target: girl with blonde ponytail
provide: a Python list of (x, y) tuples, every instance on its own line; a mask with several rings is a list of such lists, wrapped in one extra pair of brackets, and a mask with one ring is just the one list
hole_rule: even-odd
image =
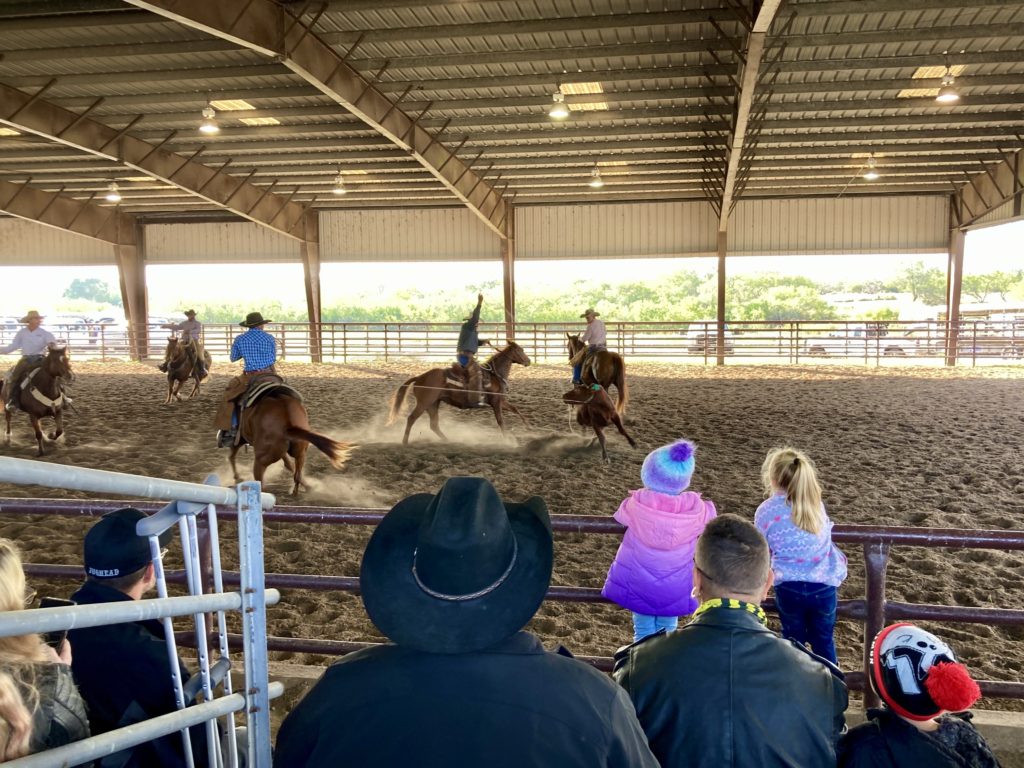
[(832, 523), (826, 512), (814, 464), (805, 453), (789, 447), (771, 449), (764, 461), (761, 473), (766, 499), (755, 512), (755, 524), (767, 540), (771, 551), (776, 603), (781, 621), (783, 635), (801, 644), (809, 643), (813, 652), (833, 663), (837, 661), (833, 637), (837, 602), (837, 588), (847, 576), (847, 558), (833, 543), (831, 537)]
[[(88, 737), (89, 732), (85, 706), (74, 684), (70, 668), (70, 648), (66, 640), (61, 656), (43, 642), (38, 633), (0, 638), (0, 761), (4, 762)], [(0, 611), (23, 610), (26, 606), (26, 582), (19, 553), (11, 540), (0, 538)]]

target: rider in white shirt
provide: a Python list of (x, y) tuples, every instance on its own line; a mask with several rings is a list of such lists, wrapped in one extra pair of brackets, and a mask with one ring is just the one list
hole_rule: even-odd
[(8, 354), (20, 348), (23, 355), (9, 375), (8, 404), (9, 409), (15, 407), (18, 397), (20, 381), (30, 368), (41, 361), (49, 344), (54, 343), (56, 339), (52, 334), (41, 327), (43, 317), (35, 310), (31, 310), (20, 320), (26, 327), (19, 330), (10, 344), (0, 349), (0, 354)]
[(598, 351), (607, 349), (607, 334), (605, 323), (599, 319), (600, 313), (589, 308), (579, 317), (587, 319), (587, 327), (579, 339), (587, 345), (570, 360), (573, 367), (573, 384), (582, 383), (582, 369), (586, 358)]
[[(201, 340), (202, 324), (196, 320), (196, 312), (192, 308), (184, 312), (187, 319), (183, 322), (166, 324), (160, 326), (180, 333), (182, 342), (192, 341), (195, 345), (196, 357), (196, 364), (199, 369), (199, 375), (201, 379), (206, 376), (205, 357), (204, 349)], [(164, 362), (157, 368), (167, 373), (169, 360), (165, 358)]]

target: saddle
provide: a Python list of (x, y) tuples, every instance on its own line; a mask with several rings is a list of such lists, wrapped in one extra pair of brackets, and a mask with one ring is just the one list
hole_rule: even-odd
[[(56, 398), (52, 399), (44, 395), (33, 384), (33, 380), (42, 368), (42, 361), (33, 365), (25, 371), (17, 387), (19, 391), (26, 391), (37, 401), (50, 409), (54, 412), (65, 405), (70, 405), (72, 401), (65, 392), (63, 382), (59, 383), (59, 392)], [(9, 404), (21, 411), (21, 405), (18, 397), (13, 397), (13, 391)]]
[[(464, 389), (468, 388), (469, 370), (454, 362), (449, 368), (445, 370), (445, 378), (447, 383), (458, 388)], [(479, 364), (481, 372), (481, 388), (487, 390), (490, 384), (492, 371), (486, 364)]]
[(248, 384), (247, 391), (237, 400), (242, 410), (254, 405), (263, 398), (271, 394), (286, 394), (302, 401), (302, 396), (296, 389), (286, 384), (281, 376), (274, 374), (265, 374), (252, 379)]

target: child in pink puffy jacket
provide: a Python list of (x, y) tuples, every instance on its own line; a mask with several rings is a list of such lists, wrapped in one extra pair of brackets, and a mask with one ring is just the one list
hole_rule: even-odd
[(662, 629), (676, 630), (679, 615), (691, 615), (698, 605), (693, 595), (693, 561), (696, 542), (708, 521), (716, 516), (715, 505), (695, 492), (686, 492), (694, 471), (696, 446), (688, 440), (681, 440), (651, 452), (642, 463), (641, 476), (644, 488), (630, 492), (613, 517), (628, 528), (609, 571), (602, 593), (608, 599), (632, 611), (635, 642)]

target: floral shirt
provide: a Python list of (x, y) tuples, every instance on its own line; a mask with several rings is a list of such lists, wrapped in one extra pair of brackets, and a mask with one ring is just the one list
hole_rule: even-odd
[(847, 576), (847, 558), (831, 541), (832, 522), (822, 508), (825, 518), (822, 530), (816, 535), (804, 530), (792, 522), (792, 510), (784, 495), (780, 493), (772, 496), (761, 504), (755, 514), (755, 524), (767, 540), (770, 550), (775, 583), (792, 582), (809, 582), (838, 587)]

